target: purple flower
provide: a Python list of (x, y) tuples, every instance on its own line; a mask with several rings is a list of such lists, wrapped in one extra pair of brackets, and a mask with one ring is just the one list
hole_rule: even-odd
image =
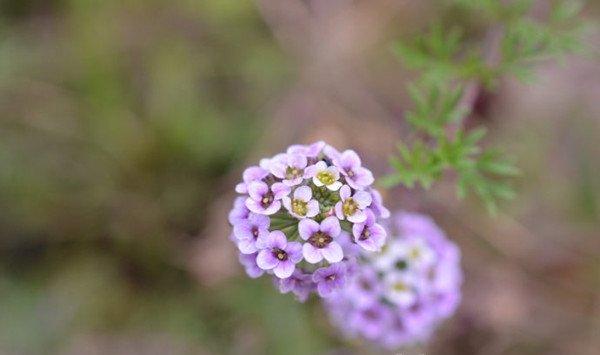
[(365, 212), (367, 217), (365, 221), (361, 223), (355, 223), (352, 229), (355, 242), (366, 250), (374, 252), (379, 251), (385, 242), (386, 236), (386, 232), (383, 227), (375, 222), (376, 218), (372, 211), (366, 210)]
[(415, 303), (410, 307), (404, 310), (403, 315), (403, 320), (405, 325), (410, 331), (414, 341), (421, 341), (425, 340), (431, 336), (433, 329), (437, 324), (440, 319), (437, 316), (436, 311), (436, 307), (432, 307), (430, 304), (426, 304), (423, 299), (417, 299)]
[(359, 307), (368, 305), (375, 301), (378, 301), (382, 293), (382, 285), (378, 278), (377, 272), (370, 268), (361, 268), (348, 284), (345, 289), (345, 292), (352, 295), (352, 300), (355, 305)]
[(264, 270), (259, 267), (256, 262), (257, 258), (257, 253), (251, 254), (244, 254), (240, 253), (238, 257), (239, 261), (243, 265), (248, 276), (252, 278), (258, 278), (264, 274)]
[(301, 186), (296, 188), (293, 194), (293, 199), (291, 199), (287, 196), (283, 197), (282, 200), (284, 206), (289, 212), (293, 216), (297, 218), (301, 219), (306, 217), (311, 218), (315, 216), (319, 213), (319, 205), (317, 201), (312, 198), (312, 191), (310, 187), (306, 186)]
[(375, 300), (371, 304), (359, 308), (354, 312), (352, 314), (349, 320), (350, 324), (362, 335), (367, 339), (374, 340), (380, 337), (388, 328), (392, 319), (390, 311), (387, 307)]
[[(439, 291), (454, 290), (457, 286), (462, 284), (463, 278), (462, 271), (455, 266), (460, 262), (460, 258), (449, 258), (446, 256), (442, 256), (442, 260), (439, 261), (436, 270), (430, 273), (432, 280), (432, 286)], [(448, 246), (456, 248), (454, 244)]]
[(355, 189), (360, 189), (365, 188), (373, 183), (374, 179), (371, 171), (361, 166), (361, 161), (358, 155), (352, 150), (347, 150), (340, 154), (339, 154), (333, 158), (333, 162), (340, 170), (345, 177), (348, 184)]
[(237, 239), (237, 244), (241, 253), (248, 254), (256, 253), (258, 249), (256, 246), (256, 242), (258, 238), (266, 236), (269, 232), (270, 220), (267, 216), (251, 213), (247, 220), (240, 221), (238, 224), (234, 225), (234, 234)]
[[(354, 261), (360, 265), (354, 277), (348, 279), (347, 285), (324, 302), (332, 321), (349, 337), (359, 337), (367, 339), (377, 345), (393, 350), (401, 346), (426, 340), (443, 320), (451, 316), (457, 308), (461, 298), (460, 287), (462, 280), (462, 272), (460, 268), (460, 253), (456, 245), (447, 239), (443, 233), (429, 217), (415, 214), (399, 213), (393, 216), (397, 226), (388, 226), (389, 241), (380, 253), (367, 253), (362, 249), (362, 257)], [(367, 211), (370, 215), (364, 223), (358, 223), (353, 226), (355, 238), (368, 228), (372, 229), (375, 214)], [(352, 263), (346, 262), (346, 266)]]
[(307, 262), (314, 264), (319, 262), (324, 259), (331, 263), (337, 263), (343, 259), (343, 252), (341, 246), (334, 240), (341, 232), (341, 228), (338, 219), (332, 216), (325, 219), (319, 224), (313, 220), (307, 219), (301, 220), (298, 226), (298, 230), (301, 238), (307, 242), (302, 246), (303, 255)]
[(377, 217), (380, 217), (385, 219), (390, 217), (390, 212), (383, 204), (383, 200), (381, 195), (378, 190), (372, 188), (368, 190), (371, 194), (372, 199), (372, 203), (370, 207), (373, 211)]
[(342, 288), (345, 284), (346, 280), (346, 267), (344, 263), (336, 263), (326, 267), (320, 268), (315, 271), (313, 275), (313, 281), (317, 284), (317, 288), (318, 294), (322, 297), (327, 297), (331, 295), (335, 291)]
[(403, 345), (408, 344), (415, 341), (414, 336), (410, 333), (410, 329), (406, 325), (403, 318), (398, 314), (394, 315), (392, 320), (388, 331), (382, 334), (381, 343), (384, 347), (390, 350), (394, 350)]
[(266, 183), (254, 181), (248, 187), (248, 192), (250, 197), (247, 198), (245, 202), (247, 208), (251, 211), (258, 214), (269, 215), (276, 213), (280, 209), (281, 205), (280, 201), (282, 198), (290, 193), (290, 188), (282, 183), (274, 183), (270, 188)]
[(355, 259), (360, 256), (361, 252), (361, 247), (353, 242), (352, 238), (349, 233), (342, 230), (336, 241), (339, 243), (342, 248), (345, 257), (349, 257), (350, 258)]
[(246, 206), (244, 197), (237, 197), (234, 202), (234, 207), (230, 212), (228, 218), (230, 225), (234, 225), (248, 218), (250, 211)]
[(341, 187), (339, 194), (341, 200), (335, 206), (335, 213), (340, 220), (349, 219), (347, 220), (353, 223), (360, 223), (365, 221), (367, 217), (364, 211), (372, 202), (370, 193), (363, 191), (356, 191), (352, 196), (350, 187), (346, 185)]
[(277, 159), (277, 161), (271, 163), (270, 172), (276, 177), (282, 180), (283, 183), (289, 186), (294, 186), (302, 183), (303, 179), (308, 178), (308, 174), (304, 172), (307, 165), (307, 157), (300, 154), (286, 154), (286, 155)]
[(248, 188), (249, 184), (255, 181), (261, 181), (269, 175), (269, 171), (264, 168), (260, 166), (252, 166), (248, 168), (243, 172), (243, 182), (239, 183), (235, 188), (236, 192), (246, 194), (244, 193), (248, 193)]
[(401, 307), (405, 308), (413, 305), (416, 301), (418, 296), (417, 291), (417, 284), (420, 280), (417, 279), (416, 275), (409, 273), (395, 271), (385, 274), (384, 283), (386, 286), (386, 290), (385, 295), (388, 300)]
[(289, 278), (281, 279), (279, 281), (279, 289), (281, 293), (287, 293), (291, 292), (295, 294), (297, 298), (300, 302), (305, 302), (310, 294), (314, 288), (311, 275), (303, 272), (297, 268)]
[(432, 248), (442, 253), (446, 247), (446, 241), (447, 239), (444, 233), (435, 223), (431, 217), (424, 215), (415, 213), (399, 212), (394, 217), (395, 226), (401, 236), (406, 239), (416, 238), (417, 239), (425, 239), (430, 244)]
[(451, 316), (455, 312), (459, 305), (461, 300), (461, 295), (460, 291), (457, 286), (457, 288), (449, 289), (433, 293), (432, 307), (434, 307), (437, 312), (437, 317), (442, 318), (446, 318)]
[[(359, 260), (369, 258), (370, 250), (377, 250), (385, 237), (375, 220), (388, 212), (381, 203), (381, 196), (371, 188), (372, 174), (362, 166), (359, 157), (352, 151), (341, 152), (321, 141), (306, 145), (291, 145), (285, 152), (260, 160), (256, 166), (251, 166), (244, 171), (241, 183), (237, 184), (236, 189), (242, 196), (237, 198), (229, 215), (229, 221), (233, 227), (229, 237), (237, 246), (241, 254), (239, 258), (250, 277), (257, 277), (265, 273), (271, 277), (282, 293), (294, 293), (299, 300), (304, 301), (313, 292), (329, 296), (334, 292), (340, 293), (345, 280), (350, 280), (362, 269)], [(445, 290), (435, 289), (439, 294)], [(348, 230), (342, 231), (342, 225)]]
[(339, 181), (340, 175), (338, 168), (334, 166), (328, 166), (324, 161), (320, 161), (307, 169), (308, 174), (312, 177), (312, 181), (315, 186), (320, 187), (325, 186), (332, 191), (336, 191), (340, 189), (343, 184)]
[(339, 158), (341, 154), (340, 153), (338, 150), (333, 147), (329, 145), (325, 145), (323, 148), (323, 152), (325, 156), (326, 157), (333, 162), (334, 160)]
[(264, 237), (257, 240), (257, 245), (260, 250), (256, 261), (258, 266), (264, 270), (273, 270), (274, 274), (279, 278), (287, 278), (291, 276), (295, 269), (295, 265), (302, 260), (302, 247), (300, 243), (296, 242), (288, 242), (284, 233), (277, 230), (271, 232)]
[(316, 161), (320, 153), (326, 145), (323, 141), (319, 141), (309, 145), (293, 145), (288, 148), (287, 153), (290, 154), (299, 154), (303, 155), (307, 157), (311, 166)]

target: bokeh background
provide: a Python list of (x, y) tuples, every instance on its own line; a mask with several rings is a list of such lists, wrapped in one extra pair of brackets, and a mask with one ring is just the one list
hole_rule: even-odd
[[(387, 158), (408, 131), (401, 113), (409, 106), (404, 86), (415, 74), (406, 71), (389, 50), (391, 41), (422, 31), (434, 18), (465, 23), (474, 29), (468, 35), (478, 38), (481, 24), (458, 13), (441, 13), (436, 1), (338, 0), (176, 0), (0, 0), (0, 354), (380, 354), (378, 350), (340, 339), (314, 300), (303, 306), (274, 290), (269, 280), (248, 280), (237, 261), (225, 218), (234, 196), (233, 189), (244, 167), (284, 149), (287, 145), (323, 139), (341, 148), (354, 147), (378, 176), (388, 173)], [(600, 66), (596, 57), (568, 57), (562, 66), (547, 62), (537, 68), (537, 82), (527, 86), (507, 77), (494, 93), (480, 92), (470, 123), (487, 125), (492, 143), (515, 155), (524, 175), (515, 181), (519, 197), (503, 205), (497, 217), (490, 217), (477, 199), (456, 200), (451, 175), (428, 192), (395, 188), (384, 194), (389, 207), (430, 213), (462, 248), (465, 273), (464, 299), (457, 316), (446, 322), (429, 344), (402, 352), (409, 354), (597, 354), (600, 344)], [(587, 20), (598, 21), (599, 4), (591, 1), (583, 13)], [(598, 50), (598, 36), (591, 36), (585, 43)]]

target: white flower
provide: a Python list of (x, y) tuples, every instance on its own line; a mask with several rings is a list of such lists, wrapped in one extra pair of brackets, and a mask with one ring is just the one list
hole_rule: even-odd
[(416, 279), (414, 274), (401, 272), (389, 272), (384, 278), (385, 289), (384, 294), (387, 299), (397, 305), (406, 308), (414, 304), (417, 298), (416, 286)]
[(342, 184), (339, 180), (340, 176), (339, 170), (334, 166), (328, 166), (324, 161), (320, 161), (311, 167), (310, 168), (310, 175), (312, 176), (312, 180), (315, 185), (319, 187), (326, 186), (329, 190), (333, 191), (337, 191), (341, 188)]

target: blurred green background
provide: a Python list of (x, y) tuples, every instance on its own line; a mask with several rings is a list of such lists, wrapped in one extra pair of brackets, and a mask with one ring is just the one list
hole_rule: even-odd
[[(341, 342), (314, 300), (305, 306), (273, 290), (269, 280), (250, 280), (242, 273), (227, 235), (226, 214), (234, 196), (232, 190), (244, 166), (282, 150), (287, 144), (323, 139), (360, 150), (378, 176), (387, 171), (386, 160), (398, 138), (406, 133), (400, 114), (407, 102), (403, 89), (409, 76), (388, 51), (391, 39), (423, 27), (436, 14), (435, 2), (351, 1), (119, 0), (0, 0), (0, 354), (290, 354), (379, 353), (359, 345)], [(430, 212), (463, 248), (467, 280), (463, 308), (426, 349), (427, 354), (592, 354), (599, 346), (600, 307), (598, 257), (600, 175), (599, 160), (600, 75), (597, 62), (573, 58), (562, 69), (550, 64), (541, 68), (541, 82), (531, 88), (508, 80), (497, 94), (481, 94), (475, 118), (490, 126), (494, 141), (517, 155), (525, 173), (519, 184), (520, 197), (497, 219), (487, 216), (477, 201), (465, 201), (457, 210), (451, 182), (429, 192), (396, 190), (387, 194), (387, 205)], [(590, 6), (585, 15), (596, 20), (597, 7)]]

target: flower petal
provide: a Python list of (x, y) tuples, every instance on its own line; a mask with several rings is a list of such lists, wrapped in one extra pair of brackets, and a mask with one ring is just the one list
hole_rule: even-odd
[(265, 158), (264, 158), (259, 161), (259, 166), (266, 171), (269, 171), (271, 163), (272, 162), (271, 159)]
[(321, 253), (326, 260), (331, 263), (335, 263), (340, 262), (343, 258), (343, 252), (341, 247), (337, 242), (333, 241), (325, 248), (321, 249)]
[(247, 184), (243, 182), (242, 183), (238, 183), (235, 187), (235, 191), (238, 193), (242, 194), (246, 194), (248, 191)]
[(248, 186), (248, 193), (252, 199), (259, 201), (263, 198), (263, 197), (269, 190), (269, 188), (267, 184), (263, 182), (259, 181), (252, 181)]
[(345, 185), (340, 188), (340, 192), (339, 192), (341, 200), (343, 201), (347, 199), (351, 196), (351, 190), (349, 186), (347, 185)]
[(300, 169), (304, 169), (305, 168), (307, 164), (307, 160), (306, 156), (299, 154), (290, 154), (287, 159), (288, 163), (289, 166)]
[(253, 239), (252, 230), (253, 225), (250, 221), (246, 220), (240, 222), (235, 225), (234, 226), (233, 230), (234, 236), (238, 239)]
[(290, 187), (292, 187), (301, 184), (303, 181), (303, 177), (300, 176), (290, 180), (284, 180), (281, 182)]
[(296, 286), (297, 281), (296, 278), (292, 275), (291, 277), (283, 279), (280, 279), (278, 284), (280, 292), (283, 293), (287, 293), (293, 290)]
[(366, 221), (366, 216), (365, 212), (360, 210), (356, 210), (352, 215), (347, 217), (348, 221), (352, 222), (353, 223), (362, 223)]
[(365, 224), (370, 226), (374, 224), (375, 224), (376, 218), (375, 214), (374, 213), (371, 209), (372, 208), (368, 208), (363, 211), (365, 212), (367, 219), (366, 217)]
[(281, 279), (289, 278), (293, 273), (295, 269), (295, 264), (288, 260), (287, 261), (279, 262), (279, 264), (273, 269), (274, 275)]
[(286, 252), (288, 255), (288, 259), (292, 261), (293, 263), (297, 263), (301, 261), (303, 256), (302, 248), (302, 244), (298, 242), (292, 242), (288, 243), (286, 248)]
[(321, 160), (314, 165), (318, 172), (326, 170), (328, 166), (327, 167), (327, 163)]
[(312, 199), (312, 191), (310, 187), (306, 186), (300, 186), (295, 190), (293, 195), (294, 199), (298, 199), (302, 201), (307, 202)]
[(245, 202), (245, 206), (252, 212), (259, 214), (265, 214), (265, 210), (263, 206), (257, 201), (253, 199), (250, 197), (248, 197)]
[(279, 211), (281, 207), (281, 202), (279, 201), (274, 201), (272, 204), (265, 209), (264, 209), (260, 212), (255, 212), (265, 215), (271, 215)]
[(243, 239), (238, 241), (237, 245), (239, 250), (242, 254), (252, 254), (258, 251), (255, 241), (252, 239)]
[(368, 239), (360, 240), (362, 239), (357, 239), (356, 243), (362, 248), (366, 250), (372, 252), (376, 252), (378, 251), (382, 248), (378, 246), (373, 238), (366, 238)]
[(320, 297), (326, 298), (330, 296), (333, 292), (333, 288), (328, 282), (324, 281), (318, 283), (317, 288), (318, 293)]
[(353, 178), (354, 182), (358, 185), (362, 187), (365, 187), (370, 185), (374, 182), (374, 178), (372, 172), (365, 168), (361, 167), (356, 169), (355, 170), (355, 174)]
[(363, 232), (364, 229), (366, 225), (366, 223), (362, 222), (364, 223), (355, 223), (352, 227), (352, 233), (354, 241), (358, 241)]
[(290, 212), (292, 212), (292, 209), (291, 200), (288, 196), (284, 196), (286, 197), (283, 197), (281, 201), (282, 201), (283, 206)]
[(328, 158), (332, 160), (336, 160), (340, 157), (340, 153), (333, 147), (327, 144), (323, 147), (323, 152)]
[(343, 185), (340, 181), (336, 181), (329, 185), (327, 185), (327, 188), (331, 191), (335, 191), (339, 190), (342, 186)]
[(318, 187), (320, 187), (324, 185), (324, 183), (323, 183), (315, 176), (313, 176), (312, 179), (313, 184), (317, 186)]
[(287, 238), (285, 234), (281, 231), (279, 230), (275, 230), (269, 233), (270, 248), (274, 249), (276, 248), (280, 249), (285, 250), (287, 245)]
[(311, 165), (307, 167), (304, 170), (303, 178), (305, 179), (309, 179), (315, 176), (317, 172), (317, 170), (316, 165)]
[(298, 227), (299, 234), (302, 239), (306, 240), (312, 236), (312, 235), (320, 230), (320, 228), (319, 224), (315, 221), (310, 219), (304, 219), (299, 222)]
[(379, 224), (373, 224), (370, 229), (372, 238), (377, 239), (382, 239), (383, 241), (384, 242), (380, 244), (384, 244), (387, 233), (384, 227)]
[(272, 237), (271, 237), (270, 233), (268, 233), (259, 236), (256, 241), (256, 245), (258, 249), (272, 249), (273, 243)]
[(342, 154), (339, 160), (340, 160), (340, 165), (346, 169), (351, 168), (349, 169), (355, 170), (353, 169), (361, 166), (361, 161), (359, 157), (355, 151), (351, 150), (347, 150), (342, 153)]
[(340, 169), (335, 166), (328, 166), (326, 170), (333, 176), (335, 180), (339, 179), (340, 174), (339, 170)]
[(273, 256), (271, 251), (264, 249), (266, 250), (261, 250), (258, 254), (256, 261), (257, 265), (262, 269), (264, 270), (268, 270), (272, 269), (278, 265), (279, 264), (279, 260)]
[(323, 256), (319, 250), (309, 243), (304, 243), (302, 248), (303, 254), (304, 257), (306, 261), (312, 264), (315, 264), (319, 262), (323, 259)]
[(325, 233), (329, 235), (330, 237), (335, 238), (339, 235), (341, 231), (341, 227), (338, 218), (331, 216), (330, 216), (321, 222), (320, 226), (320, 230)]
[(354, 194), (353, 199), (357, 204), (360, 209), (364, 209), (370, 205), (372, 201), (372, 197), (371, 196), (368, 192), (364, 191), (358, 191)]
[(248, 217), (248, 221), (254, 226), (258, 227), (259, 229), (268, 228), (270, 225), (270, 218), (266, 216), (258, 214), (250, 214)]
[(342, 208), (343, 204), (342, 202), (338, 202), (335, 206), (335, 213), (338, 219), (343, 220), (345, 219), (345, 215), (344, 215), (343, 210)]
[(260, 167), (256, 166), (252, 166), (248, 168), (243, 172), (243, 181), (247, 183), (249, 183), (253, 181), (257, 181), (261, 180), (267, 176), (268, 175), (268, 171)]
[(275, 200), (278, 200), (286, 196), (291, 192), (291, 188), (290, 187), (283, 183), (274, 183), (271, 187), (271, 191), (273, 192)]
[(318, 202), (315, 200), (310, 200), (307, 205), (307, 210), (306, 217), (311, 218), (317, 215), (320, 211)]

